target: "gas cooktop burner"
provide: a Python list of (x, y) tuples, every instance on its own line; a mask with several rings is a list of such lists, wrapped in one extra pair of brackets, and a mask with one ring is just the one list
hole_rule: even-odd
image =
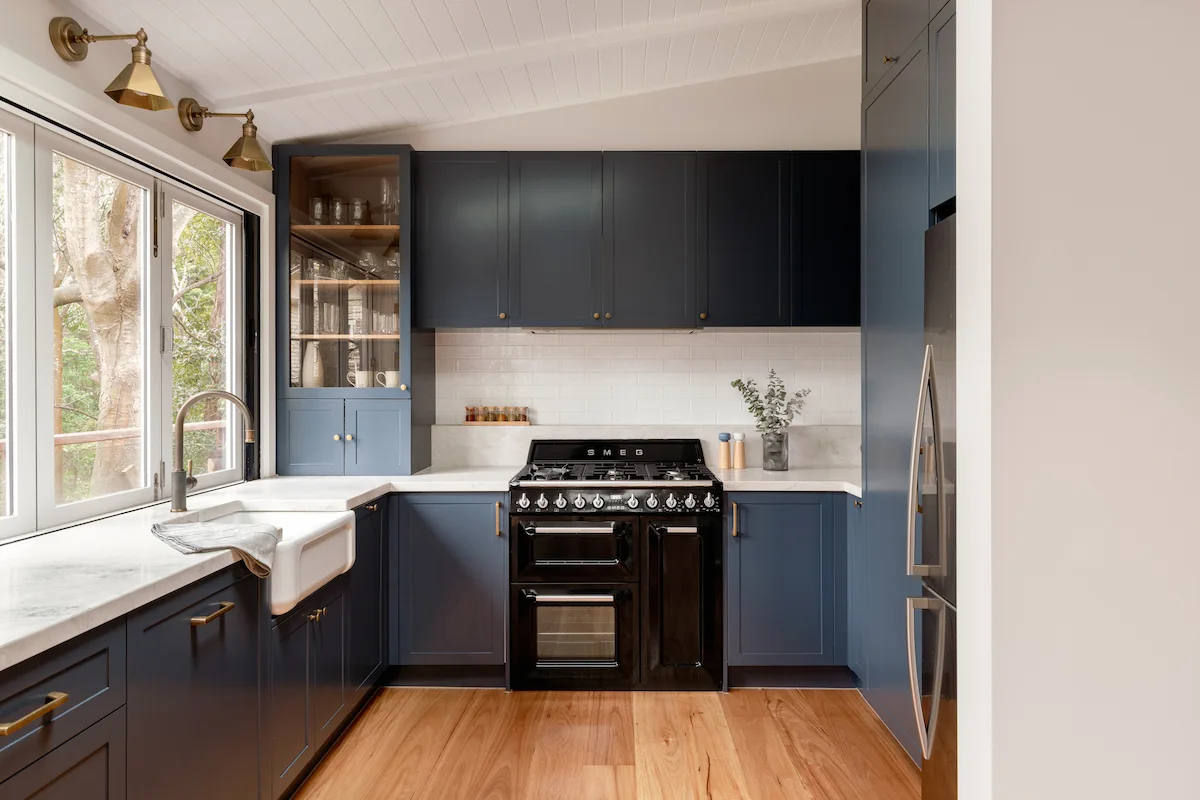
[(717, 484), (715, 476), (704, 464), (702, 450), (698, 440), (619, 440), (610, 442), (594, 441), (534, 441), (530, 449), (530, 462), (513, 480), (513, 486), (543, 485), (559, 487), (588, 488), (623, 486), (646, 488), (658, 486), (707, 487)]

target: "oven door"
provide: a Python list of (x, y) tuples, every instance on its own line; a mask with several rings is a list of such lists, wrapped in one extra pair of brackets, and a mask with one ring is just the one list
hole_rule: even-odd
[(585, 586), (540, 584), (535, 586), (512, 586), (511, 683), (513, 689), (626, 689), (635, 687), (639, 681), (639, 608), (636, 586), (603, 584)]
[(565, 516), (566, 517), (513, 518), (511, 542), (512, 582), (636, 582), (638, 578), (638, 529), (635, 518), (600, 519), (595, 517)]

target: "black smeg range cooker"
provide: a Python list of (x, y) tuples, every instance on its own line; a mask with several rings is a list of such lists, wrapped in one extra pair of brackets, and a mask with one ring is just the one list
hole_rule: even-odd
[(722, 575), (722, 485), (704, 464), (700, 440), (657, 440), (537, 440), (531, 444), (528, 464), (510, 483), (511, 580), (510, 631), (511, 686), (515, 689), (722, 689)]

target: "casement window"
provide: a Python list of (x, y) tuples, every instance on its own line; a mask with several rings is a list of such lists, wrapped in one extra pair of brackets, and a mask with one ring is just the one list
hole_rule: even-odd
[[(0, 392), (0, 455), (3, 469), (0, 538), (148, 504), (166, 496), (175, 410), (194, 392), (215, 387), (241, 393), (242, 267), (242, 213), (99, 148), (0, 109)], [(194, 405), (185, 424), (184, 454), (203, 487), (236, 481), (242, 474), (241, 422), (222, 401)]]

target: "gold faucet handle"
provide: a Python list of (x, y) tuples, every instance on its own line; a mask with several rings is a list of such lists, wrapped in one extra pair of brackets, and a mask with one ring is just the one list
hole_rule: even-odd
[(193, 488), (197, 485), (198, 481), (193, 475), (193, 460), (188, 458), (186, 476), (186, 485), (189, 489)]

